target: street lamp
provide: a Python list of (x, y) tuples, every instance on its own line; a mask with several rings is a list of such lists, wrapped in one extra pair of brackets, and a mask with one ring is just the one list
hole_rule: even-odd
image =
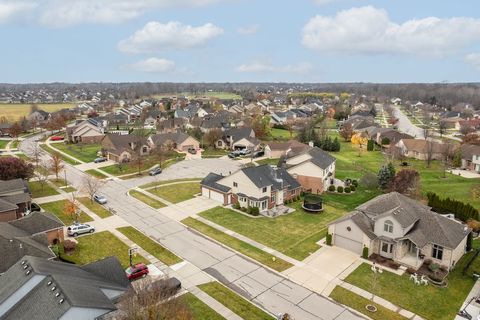
[(131, 267), (133, 264), (133, 257), (136, 256), (136, 252), (138, 248), (136, 247), (131, 247), (128, 249), (129, 261)]

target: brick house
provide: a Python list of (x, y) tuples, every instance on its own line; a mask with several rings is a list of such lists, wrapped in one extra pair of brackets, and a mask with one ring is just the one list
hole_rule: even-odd
[(20, 179), (13, 179), (5, 181), (0, 180), (0, 222), (6, 222), (20, 218), (30, 209), (31, 201), (31, 194), (28, 185), (27, 181)]
[(133, 135), (108, 134), (102, 141), (102, 147), (108, 160), (112, 160), (121, 163), (128, 162), (137, 157), (140, 156), (142, 157), (150, 154), (151, 148), (148, 143), (146, 138)]

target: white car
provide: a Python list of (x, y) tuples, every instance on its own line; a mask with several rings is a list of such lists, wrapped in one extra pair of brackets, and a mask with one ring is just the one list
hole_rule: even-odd
[(94, 201), (95, 201), (100, 204), (102, 204), (102, 205), (107, 203), (107, 198), (105, 196), (97, 194), (96, 193), (93, 197)]
[(83, 224), (77, 223), (67, 227), (67, 233), (69, 236), (73, 236), (75, 237), (81, 234), (88, 233), (92, 233), (96, 230), (95, 229), (94, 227), (89, 225), (90, 224)]

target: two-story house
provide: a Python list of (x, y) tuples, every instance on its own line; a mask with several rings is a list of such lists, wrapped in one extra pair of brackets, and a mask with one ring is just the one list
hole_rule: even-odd
[(283, 168), (274, 168), (269, 165), (262, 165), (260, 166), (246, 168), (239, 170), (228, 176), (223, 176), (211, 173), (201, 181), (201, 187), (202, 195), (226, 205), (238, 203), (242, 207), (258, 207), (260, 212), (265, 211), (279, 205), (283, 205), (285, 201), (293, 198), (299, 195), (302, 189), (300, 184)]
[(241, 150), (242, 149), (255, 149), (260, 145), (260, 141), (255, 137), (255, 133), (253, 129), (246, 127), (240, 128), (233, 128), (225, 131), (224, 136), (216, 142), (215, 147), (221, 149)]
[(444, 267), (450, 268), (454, 266), (464, 254), (466, 249), (467, 237), (471, 230), (462, 223), (434, 212), (427, 206), (396, 192), (392, 192), (377, 197), (359, 206), (350, 214), (335, 221), (329, 225), (329, 232), (332, 236), (332, 245), (349, 250), (361, 255), (364, 247), (368, 248), (369, 255), (374, 253), (411, 268), (418, 269), (426, 258)]
[(302, 152), (293, 153), (287, 152), (286, 156), (280, 160), (281, 165), (286, 168), (287, 172), (291, 175), (301, 184), (304, 189), (314, 193), (321, 193), (327, 189), (331, 179), (334, 179), (336, 167), (336, 159), (327, 152), (317, 147), (305, 149)]
[(138, 157), (146, 156), (150, 154), (151, 147), (148, 143), (146, 138), (134, 135), (130, 135), (108, 134), (102, 141), (102, 147), (108, 160), (112, 160), (121, 163), (128, 162)]
[(473, 171), (480, 173), (480, 145), (464, 144), (460, 147), (461, 149), (461, 167), (468, 170)]
[(31, 193), (29, 189), (27, 181), (20, 179), (13, 179), (5, 181), (0, 180), (0, 222), (5, 222), (17, 219), (22, 217), (24, 213), (30, 210), (31, 200)]

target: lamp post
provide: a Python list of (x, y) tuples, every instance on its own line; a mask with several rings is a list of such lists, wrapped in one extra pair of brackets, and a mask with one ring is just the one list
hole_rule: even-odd
[(132, 247), (128, 249), (129, 261), (131, 267), (133, 264), (133, 258), (136, 253), (137, 247)]

